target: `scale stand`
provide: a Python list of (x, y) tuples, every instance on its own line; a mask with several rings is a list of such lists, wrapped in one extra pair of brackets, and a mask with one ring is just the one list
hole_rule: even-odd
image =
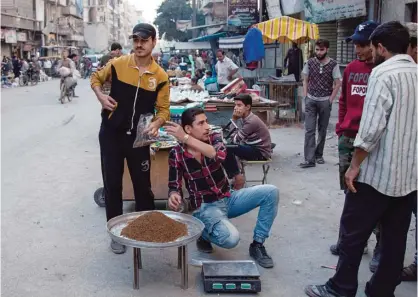
[(203, 262), (202, 271), (202, 277), (204, 285), (204, 291), (207, 293), (256, 293), (261, 292), (261, 287), (260, 274), (254, 261), (245, 260), (243, 261), (207, 261)]

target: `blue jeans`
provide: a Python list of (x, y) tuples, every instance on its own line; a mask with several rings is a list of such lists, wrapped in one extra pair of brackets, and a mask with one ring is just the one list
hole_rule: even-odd
[(91, 76), (92, 70), (90, 69), (86, 69), (85, 72), (84, 79), (86, 79)]
[(229, 220), (247, 213), (259, 206), (259, 211), (256, 226), (255, 226), (253, 239), (258, 242), (263, 243), (268, 238), (273, 222), (276, 217), (278, 212), (279, 194), (278, 188), (272, 185), (259, 185), (249, 188), (245, 188), (231, 193), (231, 197), (227, 198), (211, 203), (202, 203), (201, 207), (193, 213), (193, 216), (201, 220), (205, 226), (202, 237), (218, 246), (228, 249), (236, 247), (239, 242), (240, 238), (238, 230)]

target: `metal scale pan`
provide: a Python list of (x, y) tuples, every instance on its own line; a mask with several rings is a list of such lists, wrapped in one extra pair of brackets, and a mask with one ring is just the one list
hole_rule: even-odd
[(161, 248), (178, 247), (178, 269), (181, 269), (182, 275), (182, 288), (187, 290), (188, 284), (188, 271), (187, 248), (187, 244), (196, 240), (200, 236), (204, 229), (204, 224), (199, 220), (192, 216), (187, 214), (169, 211), (158, 211), (177, 221), (178, 221), (187, 225), (188, 235), (181, 237), (174, 241), (165, 243), (149, 242), (138, 241), (122, 236), (121, 235), (122, 230), (130, 221), (134, 220), (140, 216), (153, 211), (145, 211), (141, 212), (137, 212), (129, 213), (113, 218), (107, 222), (107, 231), (112, 239), (119, 243), (133, 248), (134, 260), (134, 289), (139, 289), (139, 269), (142, 269), (141, 250), (143, 248)]

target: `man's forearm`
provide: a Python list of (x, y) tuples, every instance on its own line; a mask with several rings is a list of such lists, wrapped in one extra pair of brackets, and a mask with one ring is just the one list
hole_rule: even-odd
[(158, 124), (159, 127), (162, 127), (164, 125), (165, 121), (165, 120), (159, 117), (157, 117), (154, 122), (157, 124)]
[(231, 70), (229, 74), (231, 75), (229, 76), (231, 76), (235, 75), (238, 71), (238, 69), (234, 69), (236, 70)]
[(303, 97), (306, 97), (308, 93), (308, 82), (307, 78), (304, 78), (303, 81)]
[(330, 97), (330, 101), (333, 102), (336, 97), (341, 86), (341, 82), (337, 82), (339, 83), (336, 83), (332, 93)]
[(186, 143), (187, 145), (203, 154), (205, 156), (209, 158), (214, 158), (216, 155), (216, 151), (214, 147), (213, 146), (203, 142), (190, 136)]
[(351, 163), (351, 167), (355, 168), (359, 168), (362, 163), (367, 156), (368, 156), (368, 152), (367, 152), (360, 148), (355, 148), (355, 149)]
[(103, 94), (101, 88), (99, 86), (95, 86), (94, 88), (93, 86), (93, 90), (98, 100)]

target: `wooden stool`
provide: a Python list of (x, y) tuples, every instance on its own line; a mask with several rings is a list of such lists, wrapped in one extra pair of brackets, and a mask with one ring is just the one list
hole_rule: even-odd
[(245, 170), (245, 166), (248, 165), (262, 165), (262, 169), (263, 173), (262, 178), (261, 180), (246, 180), (246, 184), (248, 182), (255, 182), (263, 184), (266, 184), (267, 182), (267, 177), (270, 167), (270, 163), (273, 161), (270, 159), (266, 160), (260, 161), (252, 161), (244, 160), (240, 160), (242, 171), (245, 177), (246, 175)]

